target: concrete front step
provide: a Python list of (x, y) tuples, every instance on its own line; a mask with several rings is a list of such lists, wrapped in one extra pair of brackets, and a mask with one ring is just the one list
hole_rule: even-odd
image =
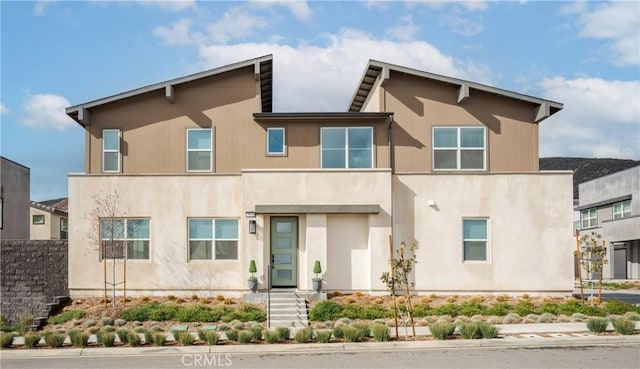
[(308, 327), (309, 325), (308, 321), (298, 321), (298, 322), (286, 320), (280, 321), (273, 320), (269, 322), (269, 326), (272, 328), (279, 327)]

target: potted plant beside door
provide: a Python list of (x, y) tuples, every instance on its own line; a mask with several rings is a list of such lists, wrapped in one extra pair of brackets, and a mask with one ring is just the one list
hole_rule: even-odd
[(251, 259), (249, 267), (249, 273), (250, 271), (251, 275), (248, 279), (248, 286), (250, 290), (254, 293), (257, 291), (258, 282), (257, 281), (257, 276), (256, 278), (255, 274), (257, 271), (255, 260)]
[(323, 279), (318, 275), (322, 272), (321, 264), (319, 260), (316, 260), (314, 264), (313, 271), (316, 275), (312, 280), (313, 284), (313, 289), (317, 292), (315, 293), (319, 293), (322, 287), (322, 283)]

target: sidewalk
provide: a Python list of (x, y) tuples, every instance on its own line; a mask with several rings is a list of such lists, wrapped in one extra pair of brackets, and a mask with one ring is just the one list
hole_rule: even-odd
[[(500, 338), (467, 340), (463, 339), (348, 343), (271, 344), (223, 345), (210, 346), (204, 345), (186, 346), (113, 347), (109, 348), (97, 347), (48, 349), (5, 349), (0, 352), (0, 358), (51, 357), (78, 356), (146, 355), (191, 354), (225, 353), (230, 354), (290, 354), (371, 351), (378, 351), (424, 349), (499, 347), (547, 347), (570, 346), (615, 345), (625, 344), (640, 345), (640, 335), (596, 335), (587, 331), (586, 323), (572, 323), (524, 324), (495, 325), (500, 329)], [(422, 336), (430, 335), (428, 327), (416, 327), (416, 334)], [(400, 337), (404, 338), (404, 328), (399, 328)], [(636, 330), (640, 329), (640, 322), (636, 322)], [(610, 325), (608, 332), (613, 330)], [(396, 334), (393, 327), (392, 335)], [(13, 341), (17, 344), (21, 341)]]

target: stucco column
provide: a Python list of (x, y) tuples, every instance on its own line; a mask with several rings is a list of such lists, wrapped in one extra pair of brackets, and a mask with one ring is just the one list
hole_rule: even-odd
[[(319, 260), (321, 264), (323, 273), (330, 268), (327, 259), (327, 214), (308, 214), (306, 217), (306, 259), (300, 261), (306, 267), (307, 273), (299, 283), (300, 289), (312, 289), (312, 282), (311, 280), (314, 276), (313, 271), (314, 261)], [(302, 264), (299, 268), (303, 268)], [(327, 287), (323, 285), (323, 289)]]

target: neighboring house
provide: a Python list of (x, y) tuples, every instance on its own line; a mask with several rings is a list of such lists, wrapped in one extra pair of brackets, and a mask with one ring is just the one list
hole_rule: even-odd
[(30, 238), (34, 240), (59, 239), (68, 239), (68, 211), (67, 213), (68, 201), (67, 197), (57, 199), (38, 202), (30, 201), (30, 213), (31, 219), (30, 234)]
[(640, 279), (640, 165), (612, 174), (608, 175), (583, 183), (579, 185), (579, 206), (575, 209), (580, 211), (580, 236), (594, 232), (600, 235), (605, 242), (607, 263), (604, 267), (603, 278), (608, 279)]
[(72, 296), (101, 294), (104, 284), (102, 257), (127, 244), (127, 295), (156, 294), (192, 295), (239, 294), (246, 290), (250, 259), (257, 262), (260, 287), (311, 289), (314, 261), (322, 263), (325, 290), (386, 292), (379, 276), (389, 269), (389, 236), (397, 247), (403, 241), (416, 242), (415, 293), (507, 293), (568, 294), (573, 290), (572, 172), (540, 172), (538, 166), (538, 123), (562, 109), (562, 104), (488, 86), (370, 60), (346, 112), (316, 113), (272, 113), (272, 56), (265, 56), (69, 107), (65, 112), (86, 129), (86, 173), (69, 175), (69, 212), (75, 215), (69, 232), (69, 286)]
[(29, 207), (30, 185), (30, 169), (27, 167), (3, 157), (0, 157), (0, 221), (0, 240), (11, 239), (29, 239)]

